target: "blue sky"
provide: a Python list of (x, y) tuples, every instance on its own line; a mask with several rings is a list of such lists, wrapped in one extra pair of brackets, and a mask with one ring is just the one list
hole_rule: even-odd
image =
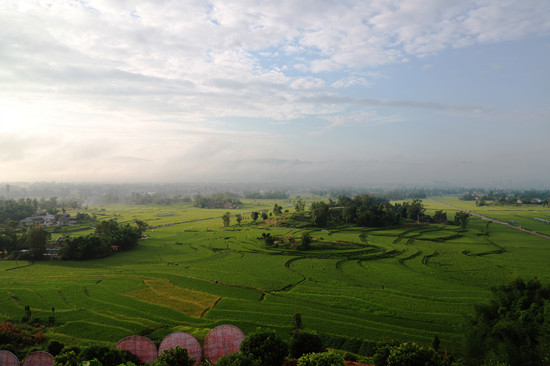
[(460, 1), (419, 0), (357, 1), (131, 1), (7, 0), (0, 3), (0, 181), (183, 182), (187, 181), (316, 183), (338, 185), (431, 184), (438, 181), (464, 185), (517, 186), (550, 186), (550, 143), (550, 2), (537, 0), (513, 1), (482, 0)]

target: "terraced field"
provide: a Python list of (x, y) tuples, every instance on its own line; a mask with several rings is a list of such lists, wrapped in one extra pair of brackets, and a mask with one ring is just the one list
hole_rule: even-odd
[[(0, 319), (17, 319), (23, 317), (25, 304), (30, 306), (34, 317), (45, 319), (55, 313), (56, 325), (47, 329), (47, 336), (72, 345), (93, 341), (111, 345), (121, 338), (133, 334), (145, 334), (156, 340), (173, 331), (186, 331), (201, 339), (215, 326), (227, 323), (236, 325), (249, 332), (259, 326), (271, 327), (287, 338), (295, 312), (301, 312), (305, 327), (329, 334), (375, 340), (386, 339), (430, 343), (437, 333), (444, 347), (452, 349), (460, 343), (463, 317), (471, 313), (473, 304), (484, 302), (490, 297), (489, 286), (507, 282), (513, 276), (538, 277), (545, 282), (549, 281), (550, 240), (472, 218), (465, 232), (452, 225), (428, 225), (414, 224), (398, 228), (374, 229), (339, 227), (310, 231), (315, 243), (310, 251), (302, 251), (283, 245), (277, 248), (267, 247), (258, 238), (263, 233), (299, 238), (304, 230), (253, 223), (246, 213), (263, 206), (249, 201), (241, 211), (245, 217), (242, 226), (223, 227), (221, 217), (225, 210), (202, 210), (183, 205), (175, 207), (113, 206), (93, 211), (101, 219), (116, 217), (119, 222), (130, 222), (137, 218), (159, 227), (146, 231), (150, 239), (141, 241), (137, 249), (103, 259), (83, 262), (45, 262), (27, 266), (26, 262), (0, 262)], [(452, 219), (453, 211), (426, 200), (429, 210), (444, 208)], [(548, 218), (550, 209), (535, 214)], [(170, 216), (156, 216), (167, 211), (175, 212)], [(263, 207), (272, 207), (273, 202), (266, 202)]]

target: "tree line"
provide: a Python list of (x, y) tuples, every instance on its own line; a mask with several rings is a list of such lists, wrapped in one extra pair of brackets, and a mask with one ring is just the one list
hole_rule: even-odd
[(385, 198), (367, 194), (363, 194), (352, 198), (345, 196), (340, 196), (335, 200), (329, 199), (328, 204), (323, 201), (313, 202), (310, 208), (311, 216), (314, 224), (319, 227), (326, 227), (329, 223), (338, 224), (353, 224), (360, 226), (380, 227), (397, 225), (401, 223), (403, 219), (417, 220), (424, 214), (425, 209), (420, 199), (416, 199), (400, 203), (392, 204)]
[(38, 207), (38, 201), (35, 199), (26, 198), (28, 199), (10, 200), (4, 200), (0, 199), (0, 224), (4, 224), (10, 220), (18, 221), (23, 219), (34, 214)]
[(242, 204), (237, 195), (230, 193), (216, 193), (209, 196), (204, 196), (200, 194), (196, 194), (193, 198), (193, 206), (201, 208), (231, 208), (236, 207)]
[(141, 235), (141, 229), (138, 222), (138, 228), (129, 224), (119, 224), (116, 220), (112, 219), (107, 221), (102, 221), (96, 225), (94, 233), (78, 237), (64, 239), (61, 250), (61, 259), (68, 260), (83, 260), (99, 258), (108, 256), (115, 251), (124, 251), (132, 249), (137, 245)]
[[(105, 257), (112, 254), (115, 245), (116, 251), (129, 250), (136, 246), (141, 236), (142, 225), (137, 221), (137, 227), (129, 224), (119, 224), (116, 220), (112, 219), (107, 221), (102, 221), (96, 224), (94, 232), (85, 236), (73, 237), (66, 236), (58, 243), (61, 245), (60, 258), (66, 260), (84, 260)], [(10, 221), (0, 229), (0, 249), (6, 253), (9, 259), (17, 259), (33, 261), (42, 260), (47, 251), (46, 249), (51, 238), (51, 231), (40, 227), (20, 227), (18, 222)]]
[(489, 190), (487, 191), (468, 191), (459, 196), (459, 200), (470, 201), (476, 201), (477, 206), (482, 206), (490, 204), (501, 205), (509, 205), (521, 203), (522, 204), (527, 204), (550, 205), (550, 191), (546, 190), (504, 191), (499, 191)]

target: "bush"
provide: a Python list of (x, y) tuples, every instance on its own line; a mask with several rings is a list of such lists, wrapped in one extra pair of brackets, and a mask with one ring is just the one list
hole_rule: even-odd
[(405, 366), (428, 365), (433, 361), (435, 361), (434, 356), (434, 352), (428, 348), (422, 347), (414, 343), (404, 343), (396, 347), (391, 350), (388, 358), (387, 359), (387, 366)]
[(79, 363), (78, 358), (78, 354), (73, 350), (69, 350), (71, 351), (60, 353), (59, 355), (55, 356), (55, 365), (58, 366), (78, 366)]
[(310, 353), (317, 353), (324, 352), (325, 350), (321, 336), (314, 332), (308, 331), (303, 331), (299, 330), (294, 332), (291, 338), (290, 343), (290, 356), (293, 358), (300, 358), (302, 355)]
[(247, 355), (243, 354), (239, 352), (227, 355), (221, 357), (216, 364), (216, 366), (261, 366), (260, 361), (254, 359)]
[(130, 352), (125, 350), (116, 349), (112, 349), (106, 353), (101, 361), (104, 366), (116, 366), (121, 364), (132, 363), (138, 365), (141, 363), (138, 357)]
[(155, 366), (193, 366), (195, 361), (194, 359), (189, 356), (187, 349), (182, 347), (178, 345), (174, 348), (169, 349), (160, 354), (156, 361), (152, 364)]
[(280, 366), (288, 353), (288, 348), (287, 344), (283, 342), (281, 338), (276, 334), (274, 330), (263, 330), (259, 328), (256, 332), (246, 337), (241, 344), (240, 349), (243, 354), (250, 357), (255, 360), (259, 360), (262, 366)]
[(78, 355), (78, 361), (82, 362), (95, 359), (100, 362), (104, 366), (116, 366), (128, 362), (132, 362), (136, 364), (140, 364), (139, 358), (133, 354), (125, 350), (113, 349), (103, 346), (93, 345), (83, 349)]
[(64, 344), (61, 343), (56, 341), (51, 341), (48, 346), (47, 349), (47, 350), (51, 355), (55, 357), (56, 356), (61, 352), (64, 347)]
[(378, 347), (376, 351), (373, 356), (373, 361), (375, 365), (376, 366), (386, 366), (387, 364), (387, 360), (390, 354), (393, 347), (390, 345), (383, 345), (379, 347)]
[(312, 353), (304, 355), (298, 359), (297, 366), (344, 366), (345, 364), (344, 360), (341, 356), (336, 353), (332, 352), (325, 352), (323, 353)]
[(99, 361), (96, 359), (91, 359), (93, 360), (83, 361), (78, 365), (81, 366), (103, 366), (103, 364)]
[(91, 360), (95, 358), (96, 359), (101, 361), (103, 359), (103, 355), (104, 355), (110, 351), (110, 348), (103, 346), (95, 345), (91, 345), (91, 346), (84, 348), (78, 355), (78, 360), (79, 362)]
[(358, 361), (358, 357), (354, 354), (350, 352), (346, 352), (344, 355), (344, 360), (347, 361), (357, 362)]

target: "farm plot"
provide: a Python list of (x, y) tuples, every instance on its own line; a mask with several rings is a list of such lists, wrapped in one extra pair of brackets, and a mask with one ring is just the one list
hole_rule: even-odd
[[(225, 210), (198, 210), (187, 204), (167, 209), (176, 211), (172, 216), (156, 216), (167, 207), (119, 206), (94, 211), (106, 218), (115, 218), (120, 222), (133, 222), (136, 218), (166, 225), (147, 230), (148, 239), (141, 241), (135, 250), (94, 261), (37, 263), (27, 266), (26, 262), (0, 262), (0, 319), (21, 319), (26, 305), (30, 306), (34, 317), (47, 319), (55, 308), (56, 324), (47, 330), (47, 336), (71, 344), (95, 341), (112, 344), (123, 336), (139, 333), (161, 337), (171, 331), (183, 330), (202, 338), (214, 326), (226, 323), (234, 324), (249, 332), (260, 326), (276, 328), (280, 334), (288, 336), (294, 313), (300, 312), (307, 328), (334, 335), (377, 340), (389, 338), (427, 343), (437, 334), (448, 349), (459, 343), (464, 315), (472, 312), (473, 304), (485, 302), (490, 296), (489, 287), (507, 282), (512, 276), (537, 277), (549, 282), (550, 241), (503, 226), (472, 218), (465, 231), (454, 225), (427, 225), (414, 223), (396, 228), (358, 228), (346, 226), (309, 230), (313, 240), (312, 249), (303, 252), (283, 241), (275, 246), (268, 246), (260, 239), (263, 232), (281, 238), (293, 237), (298, 242), (305, 229), (270, 226), (246, 218), (240, 227), (234, 221), (226, 228), (219, 217)], [(430, 210), (446, 208), (430, 203)], [(241, 212), (256, 210), (251, 204)], [(173, 225), (175, 219), (185, 223)]]

